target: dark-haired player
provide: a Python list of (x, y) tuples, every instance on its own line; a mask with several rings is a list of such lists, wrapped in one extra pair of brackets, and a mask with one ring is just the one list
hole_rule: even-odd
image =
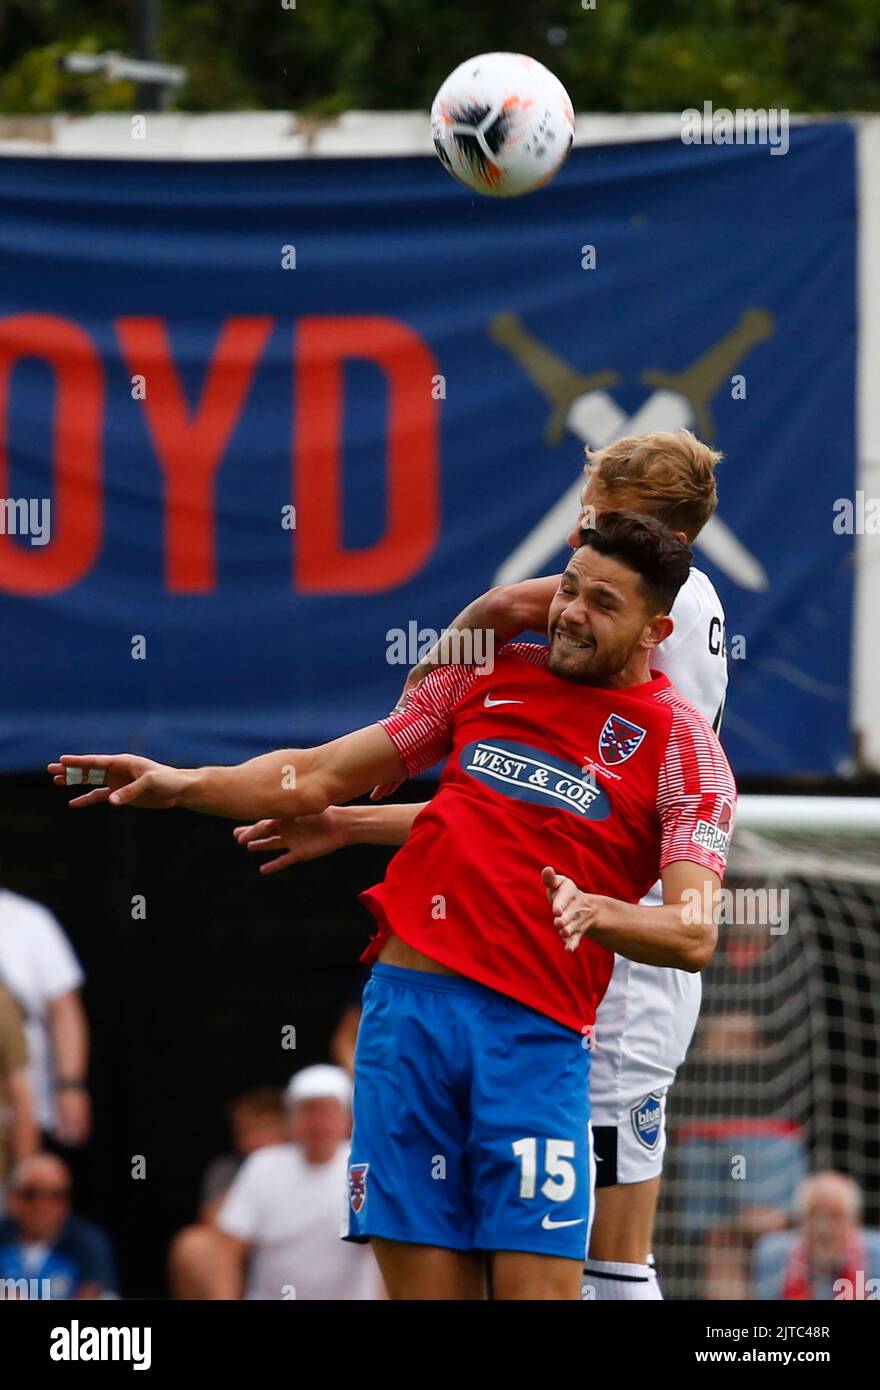
[[(669, 610), (690, 569), (690, 550), (657, 521), (624, 512), (605, 512), (571, 557), (549, 611), (549, 648), (513, 643), (499, 652), (489, 681), (474, 667), (443, 667), (430, 675), (401, 712), (314, 750), (276, 752), (233, 768), (171, 769), (131, 755), (64, 757), (50, 768), (58, 781), (103, 774), (107, 784), (76, 798), (73, 805), (134, 803), (158, 809), (176, 805), (237, 818), (305, 816), (448, 758), (438, 794), (419, 816), (381, 884), (364, 896), (380, 927), (368, 954), (376, 963), (367, 990), (356, 1059), (355, 1120), (350, 1166), (350, 1237), (371, 1238), (391, 1297), (480, 1298), (488, 1253), (496, 1298), (578, 1298), (590, 1203), (587, 1042), (617, 953), (650, 964), (698, 972), (709, 961), (717, 938), (711, 907), (724, 868), (723, 850), (705, 831), (732, 815), (736, 792), (729, 766), (709, 724), (649, 664), (650, 653), (672, 630)], [(639, 907), (660, 866), (664, 906)]]
[[(694, 1034), (701, 1000), (700, 974), (652, 966), (619, 954), (597, 1014), (596, 1045), (591, 1058), (590, 1097), (596, 1176), (596, 1199), (584, 1288), (586, 1298), (639, 1301), (662, 1298), (655, 1268), (649, 1258), (666, 1144), (666, 1101)], [(567, 539), (570, 546), (579, 545), (581, 524), (591, 524), (603, 510), (625, 508), (657, 518), (685, 541), (695, 540), (718, 505), (715, 471), (721, 456), (686, 430), (624, 437), (589, 455), (578, 521)], [(711, 581), (693, 565), (671, 608), (674, 629), (651, 654), (651, 669), (665, 672), (675, 688), (719, 730), (727, 683), (723, 609)], [(238, 828), (236, 838), (253, 850), (282, 852), (262, 867), (268, 873), (353, 843), (404, 844), (421, 804), (387, 804), (329, 808), (323, 817)], [(527, 631), (543, 631), (559, 580), (551, 576), (495, 587), (469, 604), (451, 625), (457, 632), (478, 630), (483, 651), (498, 647)], [(460, 651), (477, 648), (478, 643), (442, 640), (408, 676), (405, 697), (439, 663), (461, 660)], [(708, 833), (725, 846), (732, 826), (723, 819)], [(646, 904), (660, 905), (663, 891), (658, 882), (644, 898)]]

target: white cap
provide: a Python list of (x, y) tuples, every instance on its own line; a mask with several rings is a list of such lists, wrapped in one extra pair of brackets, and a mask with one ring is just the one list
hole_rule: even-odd
[(351, 1106), (352, 1084), (349, 1075), (343, 1068), (328, 1064), (318, 1064), (305, 1068), (294, 1075), (285, 1090), (285, 1101), (290, 1108), (303, 1101), (318, 1098), (332, 1098), (338, 1100), (343, 1107), (347, 1109)]

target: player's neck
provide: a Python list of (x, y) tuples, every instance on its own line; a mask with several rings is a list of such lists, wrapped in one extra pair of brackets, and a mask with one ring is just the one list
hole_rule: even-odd
[(603, 689), (623, 689), (641, 685), (650, 682), (653, 678), (648, 658), (644, 655), (640, 657), (634, 657), (624, 668), (610, 676), (600, 683)]

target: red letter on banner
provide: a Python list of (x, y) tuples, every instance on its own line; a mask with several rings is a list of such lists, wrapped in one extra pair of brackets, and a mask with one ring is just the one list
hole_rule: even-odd
[(143, 406), (152, 442), (166, 479), (166, 583), (174, 592), (209, 592), (215, 587), (215, 542), (214, 479), (243, 407), (260, 356), (273, 328), (271, 317), (231, 317), (224, 326), (195, 412), (191, 415), (173, 361), (171, 348), (163, 321), (157, 318), (121, 317), (115, 325), (130, 374), (144, 376), (147, 386)]
[[(304, 592), (375, 592), (400, 585), (423, 565), (435, 542), (439, 519), (437, 461), (437, 402), (432, 395), (432, 379), (438, 370), (432, 352), (419, 336), (399, 321), (380, 317), (302, 318), (296, 329), (296, 414), (294, 437), (296, 508), (296, 584)], [(342, 481), (343, 363), (346, 358), (367, 359), (382, 367), (388, 379), (390, 404), (386, 473), (386, 530), (374, 546), (346, 551), (342, 544)]]
[(24, 357), (44, 360), (53, 368), (56, 382), (53, 427), (54, 500), (51, 510), (51, 538), (46, 546), (23, 545), (0, 530), (0, 587), (10, 592), (33, 595), (53, 593), (79, 582), (96, 560), (102, 539), (101, 454), (104, 391), (101, 358), (86, 331), (62, 318), (43, 314), (20, 314), (0, 320), (0, 500), (10, 496), (10, 473), (7, 456), (9, 387), (13, 366)]

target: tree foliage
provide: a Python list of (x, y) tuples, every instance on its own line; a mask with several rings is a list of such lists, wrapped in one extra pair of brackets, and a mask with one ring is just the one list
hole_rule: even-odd
[[(425, 109), (444, 76), (464, 57), (494, 48), (527, 52), (547, 63), (565, 81), (579, 111), (673, 111), (709, 100), (716, 106), (787, 106), (801, 112), (880, 110), (880, 0), (663, 0), (594, 0), (595, 8), (584, 8), (588, 0), (487, 0), (469, 4), (434, 0), (296, 0), (295, 8), (285, 8), (283, 0), (162, 0), (161, 58), (187, 66), (190, 80), (175, 102), (183, 110), (288, 109), (321, 114), (348, 109)], [(130, 109), (132, 86), (64, 74), (59, 65), (60, 54), (73, 48), (138, 52), (137, 0), (7, 0), (0, 13), (0, 110), (9, 113)]]

